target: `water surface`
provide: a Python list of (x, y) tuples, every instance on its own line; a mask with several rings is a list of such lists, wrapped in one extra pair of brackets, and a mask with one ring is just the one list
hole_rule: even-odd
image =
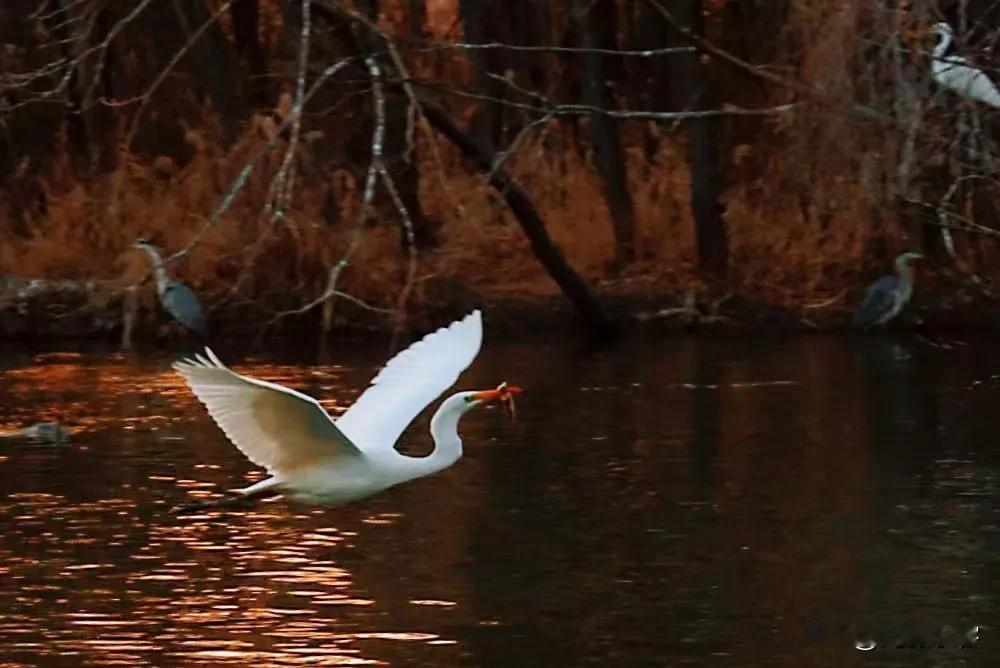
[[(942, 350), (916, 340), (807, 338), (779, 341), (669, 341), (593, 351), (567, 344), (508, 345), (491, 342), (459, 383), (462, 388), (490, 387), (505, 379), (526, 386), (514, 423), (496, 408), (472, 413), (461, 424), (466, 456), (452, 469), (343, 508), (324, 509), (279, 502), (191, 519), (165, 514), (172, 505), (258, 480), (262, 474), (230, 446), (161, 355), (0, 349), (0, 429), (58, 418), (74, 430), (68, 447), (0, 440), (0, 666), (111, 665), (677, 666), (996, 665), (1000, 567), (1000, 360), (997, 345), (982, 343)], [(220, 348), (238, 370), (319, 396), (332, 412), (349, 404), (380, 364), (386, 351), (344, 344), (331, 364), (301, 351), (263, 357)], [(403, 436), (404, 451), (421, 454), (429, 449), (426, 414)], [(896, 649), (895, 636), (920, 634), (927, 644), (947, 625), (945, 647)], [(965, 633), (983, 625), (975, 649), (958, 647)]]

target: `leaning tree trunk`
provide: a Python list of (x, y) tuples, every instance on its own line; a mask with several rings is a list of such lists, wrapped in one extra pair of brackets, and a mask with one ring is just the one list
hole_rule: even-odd
[[(590, 114), (590, 131), (597, 167), (603, 182), (605, 199), (611, 219), (615, 243), (615, 264), (619, 269), (633, 262), (636, 256), (635, 237), (636, 223), (632, 198), (627, 184), (626, 165), (617, 122), (605, 114), (596, 111)], [(583, 47), (590, 49), (617, 49), (615, 34), (616, 7), (613, 0), (576, 0), (579, 23), (578, 27)], [(585, 72), (583, 84), (583, 103), (598, 109), (609, 110), (613, 106), (607, 83), (611, 78), (606, 70), (605, 55), (589, 51), (585, 56)]]
[[(728, 241), (723, 218), (723, 208), (720, 202), (721, 188), (718, 135), (719, 125), (717, 117), (690, 118), (684, 121), (691, 186), (691, 208), (694, 221), (699, 266), (701, 270), (720, 275), (726, 272), (728, 264)], [(675, 106), (683, 110), (700, 111), (716, 108), (705, 78), (698, 51), (673, 55), (670, 60), (671, 87)], [(678, 25), (700, 36), (704, 30), (704, 18), (701, 0), (671, 0), (669, 9)], [(689, 46), (688, 41), (672, 30), (668, 42), (671, 46)]]
[(530, 242), (534, 254), (592, 330), (605, 335), (615, 331), (616, 327), (591, 287), (572, 267), (548, 234), (544, 222), (528, 195), (518, 183), (509, 177), (503, 169), (495, 167), (496, 155), (480, 145), (460, 128), (446, 111), (425, 103), (423, 107), (427, 119), (434, 128), (459, 148), (463, 155), (489, 176), (489, 184), (501, 194)]

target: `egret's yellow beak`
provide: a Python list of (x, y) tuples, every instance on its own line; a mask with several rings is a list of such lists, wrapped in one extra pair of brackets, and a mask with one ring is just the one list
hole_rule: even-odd
[(503, 403), (508, 410), (512, 418), (515, 417), (515, 410), (514, 395), (521, 393), (525, 390), (517, 386), (509, 385), (503, 381), (496, 389), (477, 392), (473, 396), (474, 400), (484, 403), (495, 401)]

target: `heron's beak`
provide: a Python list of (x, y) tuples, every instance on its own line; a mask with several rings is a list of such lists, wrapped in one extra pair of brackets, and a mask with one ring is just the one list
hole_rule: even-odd
[(517, 386), (509, 385), (504, 381), (496, 389), (477, 392), (473, 397), (477, 402), (486, 403), (493, 401), (498, 401), (504, 404), (513, 420), (516, 414), (516, 409), (514, 399), (514, 395), (522, 393), (523, 389)]

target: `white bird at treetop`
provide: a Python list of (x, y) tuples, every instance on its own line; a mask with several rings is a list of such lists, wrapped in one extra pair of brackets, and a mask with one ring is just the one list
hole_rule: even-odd
[(987, 74), (974, 66), (964, 57), (956, 55), (945, 55), (952, 42), (954, 29), (947, 23), (941, 22), (933, 26), (939, 40), (932, 53), (932, 77), (937, 84), (954, 92), (968, 99), (976, 100), (996, 108), (1000, 108), (1000, 91)]
[(402, 455), (393, 446), (408, 424), (431, 402), (452, 385), (477, 356), (482, 340), (482, 320), (479, 310), (427, 336), (392, 358), (350, 408), (334, 421), (316, 399), (280, 385), (237, 374), (224, 365), (211, 350), (173, 365), (225, 434), (249, 460), (267, 469), (271, 476), (237, 492), (236, 498), (220, 502), (190, 504), (178, 510), (233, 503), (247, 498), (281, 492), (301, 501), (334, 506), (369, 496), (389, 487), (443, 470), (456, 462), (462, 455), (462, 443), (457, 430), (460, 418), (471, 409), (488, 402), (499, 401), (513, 409), (513, 395), (523, 390), (503, 383), (493, 390), (457, 392), (443, 402), (434, 415), (429, 426), (435, 446), (429, 456), (417, 457)]

